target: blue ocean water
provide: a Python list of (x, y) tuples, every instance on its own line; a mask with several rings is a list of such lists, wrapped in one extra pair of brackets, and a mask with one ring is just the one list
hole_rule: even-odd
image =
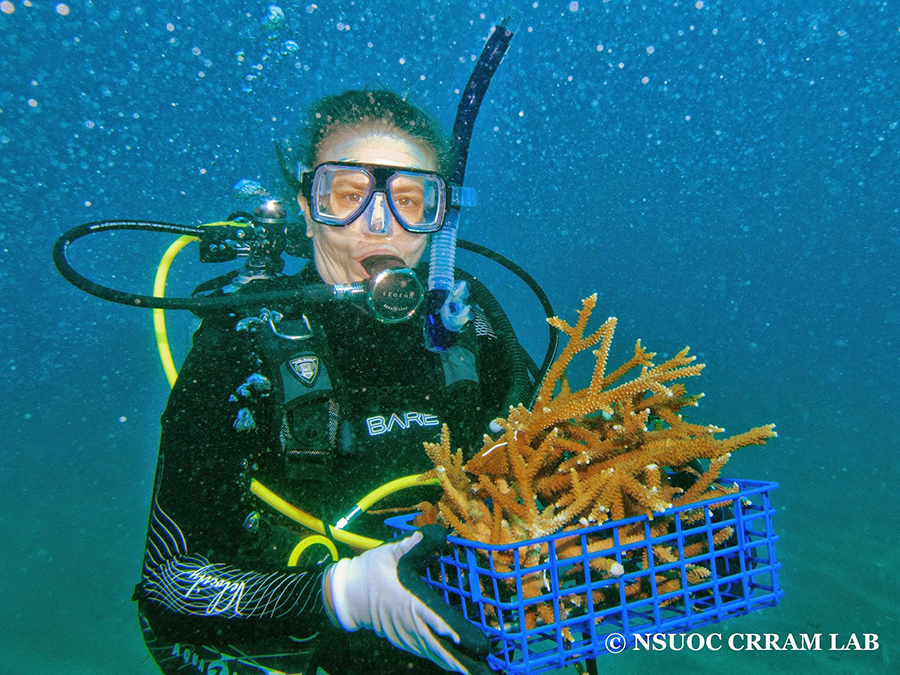
[[(897, 383), (900, 376), (900, 170), (900, 7), (892, 0), (639, 2), (523, 2), (517, 33), (482, 106), (471, 149), (466, 181), (479, 190), (480, 209), (464, 218), (460, 236), (492, 247), (524, 266), (543, 285), (561, 316), (572, 319), (583, 297), (598, 292), (598, 314), (620, 318), (612, 362), (623, 359), (637, 338), (662, 356), (688, 345), (708, 367), (689, 389), (707, 394), (691, 418), (737, 431), (774, 421), (780, 437), (767, 446), (743, 449), (731, 459), (728, 475), (778, 481), (776, 528), (784, 598), (780, 605), (712, 628), (720, 632), (878, 634), (878, 651), (629, 653), (602, 658), (601, 669), (665, 667), (673, 672), (900, 673), (900, 543), (893, 527), (900, 474)], [(293, 131), (306, 104), (349, 87), (384, 86), (406, 93), (451, 125), (460, 92), (502, 3), (465, 1), (280, 3), (285, 21), (268, 23), (269, 4), (240, 2), (62, 3), (0, 2), (0, 43), (4, 57), (0, 94), (0, 309), (6, 413), (0, 464), (0, 659), (9, 673), (152, 674), (129, 601), (140, 567), (161, 410), (167, 394), (147, 313), (85, 296), (60, 278), (49, 257), (60, 232), (85, 221), (128, 217), (194, 224), (222, 218), (236, 208), (230, 190), (239, 179), (256, 179), (273, 191), (281, 190), (272, 143)], [(119, 287), (147, 293), (166, 237), (121, 233), (72, 247), (78, 268)], [(547, 331), (537, 304), (511, 275), (463, 254), (460, 261), (494, 286), (533, 355), (542, 355)], [(184, 293), (211, 273), (196, 262), (177, 261), (170, 291)], [(183, 357), (194, 323), (173, 315), (169, 325), (176, 357)]]

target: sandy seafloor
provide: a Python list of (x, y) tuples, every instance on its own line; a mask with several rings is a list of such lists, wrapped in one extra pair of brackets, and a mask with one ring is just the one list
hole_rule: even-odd
[[(824, 634), (878, 634), (879, 648), (873, 651), (636, 653), (603, 656), (600, 672), (852, 674), (900, 672), (897, 509), (898, 448), (900, 182), (898, 178), (900, 7), (892, 0), (841, 1), (555, 2), (524, 3), (516, 36), (483, 104), (471, 148), (467, 183), (479, 189), (480, 207), (463, 219), (461, 235), (511, 256), (533, 274), (563, 316), (572, 317), (583, 296), (599, 292), (598, 314), (620, 317), (612, 361), (622, 361), (636, 338), (663, 356), (689, 344), (708, 368), (689, 388), (707, 394), (691, 418), (737, 431), (775, 421), (780, 437), (766, 447), (741, 450), (730, 462), (727, 475), (780, 482), (773, 496), (783, 599), (779, 605), (703, 630), (729, 633)], [(0, 317), (5, 411), (0, 459), (0, 661), (4, 672), (29, 675), (153, 673), (137, 629), (130, 592), (138, 580), (161, 412), (168, 392), (157, 361), (148, 314), (86, 296), (62, 281), (50, 262), (51, 243), (65, 229), (90, 220), (127, 217), (194, 224), (220, 219), (236, 207), (231, 186), (246, 178), (280, 191), (271, 143), (291, 132), (305, 104), (346, 87), (387, 86), (409, 94), (449, 125), (474, 58), (504, 5), (492, 2), (353, 2), (283, 3), (284, 22), (265, 25), (267, 3), (150, 2), (0, 2), (0, 44), (4, 56), (0, 93)], [(73, 250), (78, 269), (118, 287), (146, 293), (167, 237), (118, 235)], [(487, 279), (506, 306), (524, 343), (538, 357), (547, 334), (536, 304), (511, 276), (464, 255), (459, 262)], [(182, 256), (173, 272), (171, 292), (184, 294), (213, 272)], [(169, 318), (175, 358), (183, 358), (193, 324), (185, 317)]]

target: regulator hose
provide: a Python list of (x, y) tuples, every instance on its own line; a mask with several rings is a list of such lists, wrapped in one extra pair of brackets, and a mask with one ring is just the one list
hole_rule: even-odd
[(92, 222), (77, 226), (67, 231), (57, 239), (53, 249), (53, 260), (61, 275), (76, 287), (93, 296), (127, 306), (173, 310), (186, 310), (198, 313), (217, 310), (230, 310), (270, 303), (289, 309), (298, 307), (305, 302), (327, 302), (335, 297), (334, 287), (326, 285), (312, 285), (297, 289), (259, 293), (247, 292), (225, 296), (194, 298), (168, 298), (124, 292), (99, 284), (88, 279), (74, 269), (68, 259), (67, 254), (69, 246), (79, 239), (92, 234), (110, 231), (149, 231), (201, 237), (204, 228), (152, 221), (115, 220)]

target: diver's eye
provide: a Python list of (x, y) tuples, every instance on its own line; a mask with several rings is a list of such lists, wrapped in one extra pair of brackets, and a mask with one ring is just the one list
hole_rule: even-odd
[(330, 207), (334, 214), (344, 217), (354, 212), (363, 205), (366, 200), (368, 193), (368, 186), (364, 181), (356, 180), (342, 180), (340, 181), (334, 181), (329, 197)]
[(425, 183), (422, 177), (407, 173), (402, 173), (394, 176), (389, 185), (390, 193), (393, 204), (396, 209), (403, 213), (404, 217), (418, 220), (424, 208), (425, 196)]

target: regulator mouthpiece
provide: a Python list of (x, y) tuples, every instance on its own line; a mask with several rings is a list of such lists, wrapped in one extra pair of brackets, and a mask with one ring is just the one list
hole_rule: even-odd
[(411, 317), (422, 303), (424, 296), (424, 288), (415, 274), (401, 258), (389, 255), (375, 255), (360, 261), (369, 276), (366, 299), (368, 306), (378, 321), (385, 323), (398, 323)]

